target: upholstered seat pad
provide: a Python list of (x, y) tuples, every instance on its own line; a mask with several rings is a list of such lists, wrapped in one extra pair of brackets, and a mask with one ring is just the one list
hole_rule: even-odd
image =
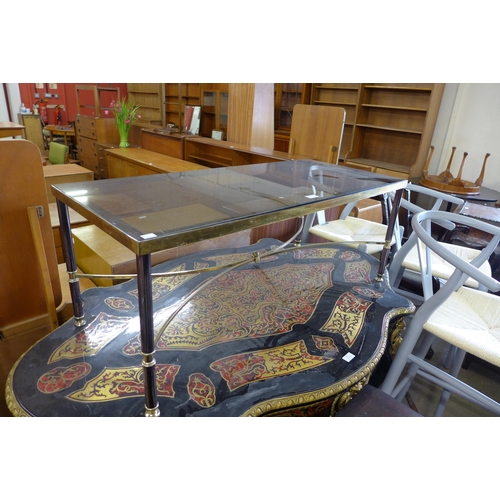
[(453, 293), (447, 301), (433, 313), (424, 327), (429, 332), (470, 353), (495, 365), (500, 367), (500, 297), (462, 286), (458, 291)]
[[(356, 241), (362, 241), (367, 243), (374, 242), (384, 242), (387, 229), (386, 225), (349, 216), (344, 219), (330, 221), (325, 224), (319, 224), (311, 227), (309, 231), (317, 236), (324, 238), (330, 241), (346, 243)], [(366, 251), (369, 253), (374, 253), (382, 250), (384, 244), (369, 244)], [(395, 240), (393, 236), (391, 244), (394, 244)]]
[[(432, 266), (432, 272), (433, 276), (443, 279), (448, 279), (455, 270), (455, 267), (434, 252), (431, 252)], [(441, 245), (465, 261), (470, 262), (479, 255), (480, 250), (472, 249), (465, 247), (440, 242)], [(408, 254), (403, 263), (403, 267), (415, 271), (420, 272), (418, 249), (415, 245)], [(485, 262), (479, 269), (486, 275), (491, 276), (491, 268), (488, 262)], [(469, 278), (466, 282), (466, 286), (477, 288), (478, 284), (476, 280)]]

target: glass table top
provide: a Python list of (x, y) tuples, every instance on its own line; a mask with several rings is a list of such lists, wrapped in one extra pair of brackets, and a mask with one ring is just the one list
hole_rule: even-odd
[(139, 255), (187, 244), (274, 222), (281, 221), (330, 207), (404, 188), (408, 184), (406, 180), (309, 160), (297, 160), (175, 173), (131, 177), (54, 185), (51, 189), (55, 197), (82, 215)]

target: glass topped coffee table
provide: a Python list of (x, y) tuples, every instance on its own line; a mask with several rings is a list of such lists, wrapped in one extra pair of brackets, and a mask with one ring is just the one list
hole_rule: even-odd
[[(154, 252), (232, 233), (254, 227), (303, 216), (320, 210), (358, 200), (396, 191), (395, 203), (389, 222), (387, 241), (378, 266), (376, 281), (382, 281), (401, 192), (406, 185), (406, 180), (371, 173), (307, 160), (268, 163), (224, 168), (66, 184), (53, 186), (52, 191), (57, 200), (63, 247), (70, 283), (76, 327), (81, 328), (94, 318), (86, 317), (79, 288), (68, 213), (68, 207), (73, 209), (135, 253), (137, 264), (137, 293), (140, 327), (140, 352), (143, 358), (142, 363), (146, 416), (159, 415), (159, 407), (155, 371), (155, 355), (156, 343), (153, 310), (153, 280), (150, 255)], [(261, 258), (256, 251), (255, 262)]]

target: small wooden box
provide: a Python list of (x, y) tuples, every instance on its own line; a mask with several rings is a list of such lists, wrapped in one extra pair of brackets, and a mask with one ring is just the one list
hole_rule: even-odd
[(51, 185), (75, 182), (89, 181), (94, 179), (94, 174), (87, 169), (79, 165), (73, 164), (62, 164), (60, 165), (47, 165), (43, 167), (48, 203), (54, 203), (56, 200), (51, 191)]
[[(136, 274), (136, 254), (131, 251), (99, 228), (93, 225), (72, 229), (76, 262), (78, 267), (86, 274)], [(250, 243), (250, 230), (237, 233), (154, 253), (151, 256), (152, 266), (181, 256), (216, 248), (222, 248), (246, 246)], [(127, 280), (110, 278), (91, 278), (94, 283), (99, 286), (111, 286)]]

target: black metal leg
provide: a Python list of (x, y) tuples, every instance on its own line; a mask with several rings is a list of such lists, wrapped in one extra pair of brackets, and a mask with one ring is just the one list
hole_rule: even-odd
[(387, 265), (388, 260), (391, 247), (391, 240), (394, 233), (394, 230), (399, 210), (403, 191), (403, 189), (397, 190), (394, 197), (392, 210), (389, 216), (388, 226), (386, 234), (384, 247), (382, 251), (380, 261), (378, 273), (377, 277), (377, 281), (382, 281), (383, 275)]
[(139, 306), (141, 349), (143, 356), (143, 360), (142, 364), (144, 373), (144, 380), (146, 403), (146, 416), (159, 416), (159, 408), (157, 396), (155, 372), (155, 366), (156, 362), (154, 356), (155, 349), (154, 338), (153, 308), (152, 293), (151, 260), (151, 255), (146, 255), (140, 256), (136, 256)]
[(76, 276), (77, 269), (72, 238), (68, 206), (59, 200), (56, 200), (60, 223), (60, 232), (63, 252), (69, 277), (69, 283), (76, 326), (82, 326), (86, 324), (86, 320), (84, 319), (83, 304), (80, 291), (79, 280)]

